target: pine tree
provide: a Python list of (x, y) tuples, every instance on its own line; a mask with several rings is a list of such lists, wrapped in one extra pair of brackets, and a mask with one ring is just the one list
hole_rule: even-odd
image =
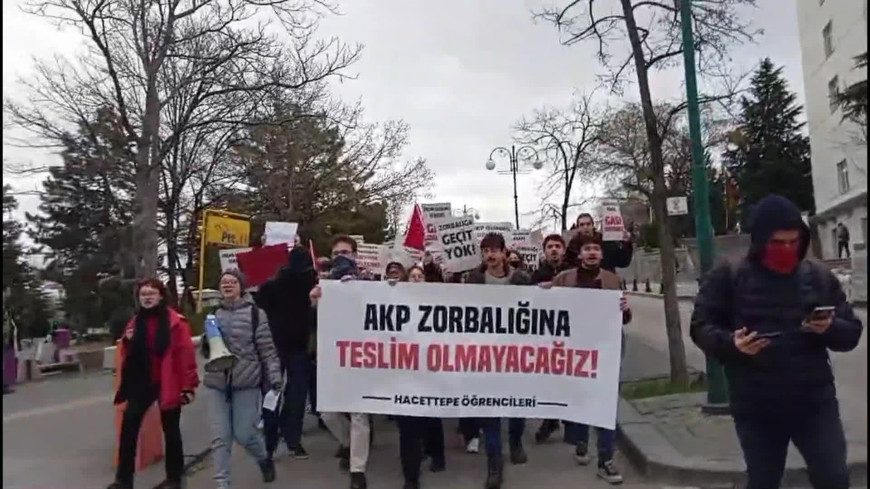
[(11, 193), (11, 187), (4, 185), (2, 194), (3, 226), (3, 303), (4, 341), (8, 341), (9, 327), (13, 322), (18, 329), (19, 338), (24, 338), (45, 335), (49, 328), (48, 308), (35, 272), (28, 264), (25, 258), (25, 251), (20, 242), (20, 238), (23, 232), (23, 227), (20, 222), (12, 217), (12, 213), (17, 209), (18, 203)]
[(116, 304), (105, 304), (99, 287), (101, 277), (117, 274), (123, 268), (132, 269), (133, 265), (125, 258), (131, 246), (129, 241), (132, 207), (134, 155), (116, 114), (106, 108), (98, 112), (93, 123), (81, 126), (77, 134), (69, 134), (64, 138), (63, 165), (50, 168), (49, 178), (43, 183), (44, 190), (37, 215), (27, 215), (34, 226), (31, 236), (37, 244), (47, 247), (49, 266), (64, 286), (66, 293), (64, 305), (67, 317), (74, 327), (84, 328), (104, 325), (107, 319), (105, 310), (115, 308)]
[(765, 58), (752, 77), (749, 97), (743, 97), (741, 101), (742, 110), (738, 122), (738, 127), (732, 134), (732, 145), (724, 155), (724, 163), (737, 181), (740, 194), (741, 218), (745, 221), (751, 206), (770, 193), (776, 193), (790, 199), (803, 211), (814, 211), (814, 205), (810, 158), (810, 142), (803, 130), (804, 123), (798, 120), (804, 108), (796, 103), (796, 94), (789, 90), (781, 68), (776, 68), (770, 59)]

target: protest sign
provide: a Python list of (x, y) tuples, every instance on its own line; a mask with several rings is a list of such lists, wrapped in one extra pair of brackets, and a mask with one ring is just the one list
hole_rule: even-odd
[(236, 258), (240, 271), (245, 275), (245, 284), (248, 288), (253, 287), (257, 287), (273, 277), (281, 267), (287, 264), (289, 259), (289, 250), (290, 246), (285, 243), (279, 243), (281, 244), (264, 246), (260, 248), (237, 254)]
[(531, 241), (531, 230), (513, 230), (509, 233), (509, 237), (506, 237), (506, 243), (509, 248), (513, 248), (519, 246), (532, 244)]
[(475, 223), (474, 232), (475, 239), (478, 243), (487, 233), (494, 232), (502, 234), (507, 242), (511, 237), (509, 233), (513, 230), (513, 224), (509, 222), (480, 222)]
[(439, 244), (444, 253), (443, 265), (449, 271), (455, 273), (470, 270), (480, 265), (481, 261), (478, 243), (474, 239), (474, 222), (471, 216), (447, 219), (438, 226)]
[(613, 429), (615, 424), (620, 364), (621, 332), (620, 291), (594, 289), (521, 287), (456, 284), (399, 283), (323, 281), (318, 316), (317, 378), (339, 380), (318, 385), (318, 410), (325, 412), (350, 412), (439, 417), (504, 417), (562, 419)]
[(231, 269), (238, 269), (238, 265), (236, 256), (241, 253), (251, 252), (252, 248), (236, 248), (234, 249), (227, 249), (219, 250), (219, 256), (222, 272)]
[(366, 270), (374, 274), (383, 274), (386, 266), (384, 248), (383, 246), (373, 244), (364, 243), (358, 244), (357, 261), (358, 267)]
[(617, 202), (604, 202), (602, 206), (603, 223), (602, 228), (602, 239), (605, 241), (622, 241), (624, 238), (624, 225), (622, 216)]
[(433, 222), (437, 224), (440, 220), (451, 219), (452, 215), (451, 203), (433, 203), (431, 204), (421, 204), (421, 210), (423, 211), (424, 217), (427, 222)]
[(274, 245), (284, 243), (290, 248), (295, 247), (295, 241), (298, 228), (298, 223), (286, 222), (266, 222), (264, 236), (265, 234), (264, 245)]
[(540, 249), (538, 246), (530, 244), (523, 244), (512, 248), (520, 255), (525, 265), (527, 271), (533, 271), (537, 269), (539, 265), (541, 256)]
[(349, 237), (355, 240), (358, 245), (361, 244), (362, 244), (365, 242), (364, 237), (363, 235), (349, 235)]

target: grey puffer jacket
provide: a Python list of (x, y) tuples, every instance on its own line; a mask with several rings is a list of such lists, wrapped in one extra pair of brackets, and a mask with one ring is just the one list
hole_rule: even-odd
[(280, 383), (282, 379), (280, 362), (273, 341), (265, 313), (258, 308), (259, 320), (255, 339), (253, 334), (252, 313), (251, 308), (256, 307), (249, 295), (232, 302), (223, 301), (215, 312), (226, 346), (237, 358), (236, 364), (230, 372), (207, 372), (204, 377), (204, 384), (209, 387), (225, 391), (229, 384), (233, 390), (256, 388), (265, 388)]

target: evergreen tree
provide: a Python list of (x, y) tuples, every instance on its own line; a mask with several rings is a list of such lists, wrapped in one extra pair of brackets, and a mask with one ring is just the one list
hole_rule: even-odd
[(133, 168), (134, 157), (132, 147), (121, 127), (117, 115), (109, 109), (98, 111), (94, 123), (81, 126), (77, 134), (69, 134), (64, 138), (63, 165), (50, 168), (49, 177), (43, 184), (44, 188), (38, 214), (27, 216), (35, 225), (31, 235), (35, 242), (48, 248), (49, 268), (64, 286), (66, 296), (64, 304), (67, 318), (73, 326), (81, 329), (104, 325), (108, 319), (108, 310), (118, 307), (128, 308), (128, 304), (104, 304), (99, 287), (101, 278), (134, 267), (128, 260), (130, 225), (132, 221)]
[(742, 110), (738, 122), (738, 127), (732, 134), (732, 145), (724, 155), (724, 162), (731, 174), (736, 178), (740, 194), (741, 218), (745, 221), (751, 206), (770, 193), (777, 193), (795, 202), (802, 211), (814, 211), (814, 204), (811, 171), (809, 138), (803, 132), (804, 123), (798, 120), (803, 108), (795, 103), (796, 93), (789, 91), (781, 68), (775, 67), (770, 59), (765, 58), (752, 77), (749, 97), (743, 97), (741, 101)]
[(18, 204), (15, 198), (10, 194), (11, 188), (5, 184), (2, 195), (3, 223), (3, 302), (4, 340), (8, 340), (7, 333), (12, 332), (7, 327), (14, 323), (18, 330), (20, 338), (24, 338), (45, 335), (49, 329), (49, 313), (46, 301), (41, 291), (39, 282), (34, 271), (26, 262), (25, 253), (20, 241), (23, 230), (22, 224), (11, 216), (17, 208)]

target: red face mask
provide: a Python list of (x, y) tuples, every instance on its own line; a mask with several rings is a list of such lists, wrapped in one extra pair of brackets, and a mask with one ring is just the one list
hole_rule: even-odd
[(783, 274), (789, 274), (794, 270), (800, 261), (799, 253), (799, 249), (798, 245), (792, 246), (785, 244), (776, 244), (770, 243), (766, 245), (764, 256), (762, 263), (765, 267), (775, 272)]

